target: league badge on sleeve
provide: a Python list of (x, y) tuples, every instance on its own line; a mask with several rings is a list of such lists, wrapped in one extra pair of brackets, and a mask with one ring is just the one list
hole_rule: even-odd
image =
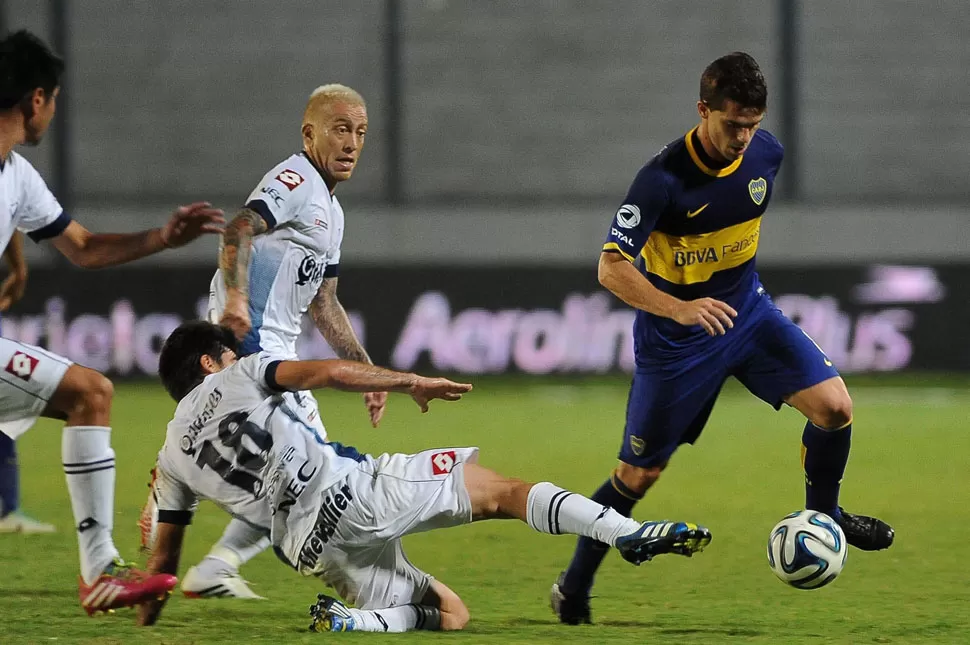
[(767, 192), (767, 180), (760, 176), (759, 178), (751, 180), (748, 185), (750, 195), (755, 204), (760, 206), (764, 202)]
[(638, 206), (630, 204), (625, 204), (620, 207), (616, 214), (616, 219), (617, 223), (620, 227), (629, 229), (637, 226), (641, 220), (640, 210)]

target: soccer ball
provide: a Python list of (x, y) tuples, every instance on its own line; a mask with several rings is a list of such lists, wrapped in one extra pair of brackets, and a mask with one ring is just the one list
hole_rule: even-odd
[(817, 511), (803, 510), (786, 515), (771, 531), (768, 542), (767, 555), (770, 567), (779, 579), (798, 589), (814, 589), (827, 585), (837, 577), (845, 565), (847, 554), (847, 546), (843, 530), (829, 515)]

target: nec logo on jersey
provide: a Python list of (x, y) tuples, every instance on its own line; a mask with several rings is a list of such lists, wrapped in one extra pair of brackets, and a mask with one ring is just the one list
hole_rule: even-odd
[(286, 169), (276, 176), (276, 180), (283, 184), (291, 191), (303, 183), (304, 179), (300, 174), (292, 170)]
[(620, 207), (616, 214), (616, 220), (619, 227), (626, 228), (634, 228), (641, 222), (641, 216), (639, 207), (635, 205), (631, 205), (627, 204)]
[(262, 193), (267, 195), (273, 199), (275, 204), (278, 206), (285, 200), (278, 190), (270, 186), (266, 186), (261, 189)]
[(39, 362), (38, 359), (18, 351), (14, 353), (6, 367), (7, 372), (25, 381), (30, 380), (32, 374)]
[(316, 283), (322, 280), (326, 267), (325, 262), (320, 262), (314, 257), (310, 255), (306, 255), (301, 262), (298, 268), (298, 278), (296, 285), (303, 286), (310, 282)]
[(434, 475), (445, 475), (451, 472), (456, 462), (456, 456), (454, 451), (446, 451), (444, 452), (436, 453), (431, 457), (432, 469)]
[(750, 181), (748, 185), (749, 191), (751, 198), (755, 204), (760, 206), (764, 202), (767, 192), (767, 182), (764, 178), (760, 177)]

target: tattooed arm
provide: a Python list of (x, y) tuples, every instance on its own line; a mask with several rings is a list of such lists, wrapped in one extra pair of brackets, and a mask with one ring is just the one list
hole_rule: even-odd
[(219, 322), (233, 330), (236, 336), (241, 339), (249, 332), (251, 325), (248, 308), (249, 293), (248, 272), (253, 238), (268, 231), (268, 227), (264, 219), (254, 210), (243, 208), (230, 222), (225, 229), (220, 247), (219, 266), (226, 286), (227, 294), (224, 311)]
[[(352, 327), (345, 311), (336, 294), (338, 277), (325, 278), (310, 306), (310, 312), (316, 326), (335, 353), (342, 359), (372, 364), (371, 359), (361, 344)], [(383, 415), (387, 399), (387, 392), (368, 392), (363, 395), (373, 427), (377, 428)]]
[(351, 325), (348, 317), (336, 294), (338, 277), (325, 278), (310, 306), (311, 315), (317, 328), (334, 351), (341, 359), (357, 361), (372, 364), (371, 360), (358, 339)]

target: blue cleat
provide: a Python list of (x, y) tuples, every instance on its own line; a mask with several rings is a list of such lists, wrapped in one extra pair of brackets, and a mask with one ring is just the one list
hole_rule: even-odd
[(308, 631), (315, 632), (336, 632), (353, 631), (357, 629), (355, 620), (345, 605), (335, 598), (319, 593), (317, 602), (309, 608), (312, 621)]
[(637, 565), (650, 560), (657, 555), (672, 553), (689, 557), (695, 553), (703, 550), (712, 540), (711, 532), (705, 527), (691, 523), (681, 522), (658, 521), (643, 523), (636, 532), (617, 538), (615, 546), (625, 560)]

